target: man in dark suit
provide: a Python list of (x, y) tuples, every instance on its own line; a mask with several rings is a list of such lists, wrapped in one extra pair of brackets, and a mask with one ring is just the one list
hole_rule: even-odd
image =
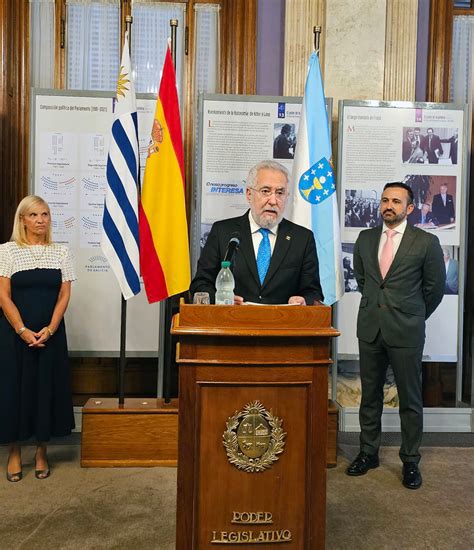
[[(235, 283), (235, 305), (250, 302), (269, 304), (287, 303), (297, 305), (312, 304), (323, 299), (319, 278), (318, 261), (313, 233), (307, 229), (284, 219), (283, 215), (288, 197), (288, 173), (285, 167), (275, 161), (262, 161), (250, 170), (247, 180), (246, 197), (251, 209), (242, 216), (224, 220), (214, 223), (198, 262), (197, 271), (190, 287), (191, 292), (209, 292), (212, 302), (215, 296), (215, 282), (230, 239), (238, 235), (240, 242), (239, 250), (235, 256), (232, 267)], [(265, 274), (257, 267), (257, 258), (261, 244), (265, 239), (269, 240), (270, 263)]]
[(413, 209), (413, 193), (409, 186), (399, 181), (385, 185), (380, 207), (384, 225), (360, 232), (354, 248), (354, 269), (359, 288), (362, 294), (357, 323), (357, 333), (359, 344), (362, 396), (359, 415), (361, 429), (360, 442), (360, 453), (347, 469), (347, 474), (355, 476), (366, 474), (369, 469), (379, 467), (378, 454), (381, 436), (381, 418), (383, 410), (383, 388), (388, 364), (392, 366), (398, 391), (402, 438), (400, 457), (403, 463), (403, 483), (407, 488), (416, 489), (421, 486), (422, 480), (418, 465), (420, 458), (419, 448), (423, 432), (422, 371), (422, 355), (425, 338), (425, 322), (442, 300), (445, 284), (445, 270), (442, 251), (436, 236), (407, 224), (407, 217)]
[(453, 196), (447, 193), (448, 186), (445, 183), (440, 185), (440, 193), (435, 195), (434, 195), (432, 203), (432, 212), (438, 221), (438, 223), (442, 225), (454, 223), (455, 219), (455, 212)]
[(457, 295), (459, 286), (458, 279), (458, 264), (457, 260), (452, 259), (449, 249), (447, 247), (443, 247), (444, 262), (445, 262), (446, 277), (445, 294), (452, 295)]
[(402, 144), (402, 160), (404, 163), (409, 161), (413, 151), (414, 133), (414, 129), (408, 129), (405, 135), (405, 139)]
[(453, 136), (447, 139), (441, 139), (442, 144), (443, 143), (450, 143), (450, 148), (449, 155), (449, 159), (450, 157), (452, 165), (457, 164), (458, 158), (458, 130), (456, 129), (455, 128)]
[(422, 142), (424, 137), (421, 133), (421, 129), (419, 127), (415, 127), (417, 128), (414, 128), (414, 134), (412, 144), (413, 144), (413, 148), (420, 148), (421, 150)]
[(284, 124), (281, 129), (279, 135), (275, 138), (273, 148), (273, 157), (280, 159), (294, 159), (294, 149), (296, 141), (293, 135), (292, 138), (292, 128), (290, 124)]
[(426, 158), (430, 164), (439, 164), (439, 159), (443, 153), (441, 141), (438, 135), (434, 134), (433, 128), (427, 128), (427, 135), (423, 138), (421, 146), (422, 149)]
[(415, 208), (411, 214), (407, 218), (409, 225), (424, 226), (432, 227), (438, 225), (438, 221), (430, 211), (430, 205), (426, 203), (423, 203), (421, 209)]

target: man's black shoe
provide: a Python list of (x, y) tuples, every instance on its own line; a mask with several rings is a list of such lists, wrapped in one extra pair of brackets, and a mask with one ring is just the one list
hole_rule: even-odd
[(418, 467), (417, 463), (412, 462), (408, 462), (403, 464), (403, 480), (402, 482), (405, 487), (411, 489), (417, 489), (421, 487), (422, 483), (422, 477)]
[(379, 458), (377, 454), (371, 455), (364, 452), (360, 452), (347, 469), (345, 474), (352, 476), (359, 476), (363, 475), (367, 473), (369, 469), (373, 469), (379, 467)]

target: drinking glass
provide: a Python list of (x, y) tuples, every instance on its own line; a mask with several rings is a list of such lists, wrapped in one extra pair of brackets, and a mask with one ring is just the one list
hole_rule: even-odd
[(210, 304), (210, 300), (209, 293), (207, 292), (196, 292), (193, 297), (193, 304), (209, 305)]

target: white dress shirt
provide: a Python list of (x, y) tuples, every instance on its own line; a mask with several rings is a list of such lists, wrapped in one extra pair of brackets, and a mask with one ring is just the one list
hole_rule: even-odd
[[(262, 228), (255, 221), (252, 216), (251, 211), (249, 211), (249, 217), (250, 227), (254, 249), (255, 257), (257, 257), (259, 245), (264, 236), (258, 231)], [(270, 243), (271, 251), (272, 255), (274, 249), (277, 236), (278, 229), (278, 225), (271, 229), (270, 228), (268, 234)]]

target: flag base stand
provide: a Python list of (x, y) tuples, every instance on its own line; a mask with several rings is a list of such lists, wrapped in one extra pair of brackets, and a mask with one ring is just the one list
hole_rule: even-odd
[(144, 467), (167, 466), (175, 467), (177, 463), (178, 421), (178, 400), (173, 398), (169, 404), (156, 398), (126, 398), (124, 404), (120, 405), (117, 398), (90, 398), (83, 407), (82, 418), (81, 467)]

